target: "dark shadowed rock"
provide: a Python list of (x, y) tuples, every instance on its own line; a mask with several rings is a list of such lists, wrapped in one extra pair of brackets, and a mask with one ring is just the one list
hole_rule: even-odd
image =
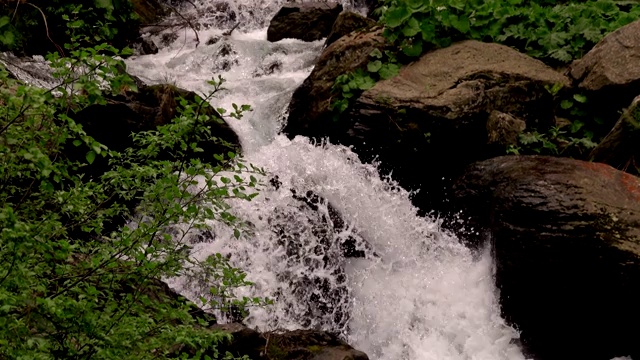
[(354, 33), (341, 38), (323, 51), (311, 73), (295, 91), (288, 109), (289, 117), (283, 132), (292, 137), (296, 135), (317, 135), (315, 129), (325, 123), (332, 123), (332, 115), (329, 107), (332, 96), (331, 89), (338, 76), (366, 66), (370, 59), (369, 54), (375, 49), (382, 49), (385, 44), (381, 29), (377, 29), (364, 33)]
[(325, 47), (330, 45), (340, 38), (349, 34), (354, 31), (361, 30), (365, 30), (373, 27), (376, 23), (375, 21), (362, 16), (360, 14), (348, 11), (344, 11), (338, 16), (333, 25), (330, 33), (329, 33), (325, 42)]
[(133, 10), (140, 19), (143, 26), (157, 23), (158, 22), (169, 13), (168, 9), (162, 6), (158, 0), (130, 0), (133, 7)]
[[(347, 257), (373, 258), (377, 256), (370, 245), (341, 215), (328, 201), (311, 191), (298, 191), (290, 189), (294, 199), (299, 202), (276, 207), (268, 219), (273, 236), (273, 242), (280, 250), (274, 252), (281, 262), (287, 264), (286, 269), (276, 275), (279, 282), (286, 285), (284, 291), (290, 293), (295, 298), (298, 305), (285, 310), (305, 328), (330, 328), (339, 333), (347, 333), (351, 311), (351, 303), (344, 300), (349, 298), (350, 292), (344, 266)], [(282, 186), (276, 176), (269, 182), (276, 188)]]
[(324, 332), (312, 330), (302, 330), (260, 333), (239, 324), (226, 324), (209, 327), (213, 330), (224, 331), (233, 334), (233, 342), (220, 345), (218, 349), (223, 353), (227, 351), (236, 356), (248, 355), (250, 359), (259, 360), (263, 359), (274, 360), (368, 360), (368, 356), (362, 352), (354, 349), (346, 343), (335, 336)]
[(568, 358), (581, 359), (610, 359), (616, 356), (640, 357), (640, 329), (636, 326), (640, 321), (640, 216), (640, 179), (606, 165), (569, 159), (538, 156), (505, 156), (473, 164), (454, 185), (454, 201), (471, 216), (470, 224), (486, 228), (490, 233), (496, 260), (496, 276), (503, 316), (520, 330), (525, 350), (539, 360)]
[(330, 33), (334, 22), (342, 10), (342, 5), (335, 3), (303, 3), (299, 4), (288, 4), (282, 7), (270, 22), (267, 32), (267, 41), (274, 42), (287, 38), (299, 39), (305, 41), (315, 41), (326, 37)]
[(637, 175), (640, 170), (640, 95), (634, 99), (631, 105), (623, 114), (610, 132), (592, 151), (590, 155), (592, 160), (608, 164), (618, 169)]
[[(468, 163), (505, 153), (505, 144), (511, 144), (522, 129), (544, 131), (554, 125), (553, 98), (545, 87), (560, 83), (568, 88), (570, 82), (567, 78), (540, 62), (503, 45), (466, 41), (427, 53), (417, 61), (401, 69), (398, 76), (379, 82), (360, 96), (349, 111), (338, 121), (334, 121), (328, 107), (331, 100), (330, 86), (335, 81), (334, 72), (341, 73), (350, 70), (349, 65), (364, 63), (373, 46), (380, 46), (374, 43), (360, 50), (356, 45), (369, 45), (364, 39), (375, 38), (375, 32), (344, 37), (326, 49), (311, 75), (293, 95), (288, 123), (284, 131), (290, 135), (303, 135), (315, 138), (329, 137), (332, 142), (352, 146), (363, 161), (380, 160), (382, 172), (393, 172), (393, 176), (402, 186), (411, 190), (422, 189), (413, 200), (424, 210), (432, 210), (441, 202), (443, 179), (457, 175)], [(359, 50), (352, 58), (340, 59), (342, 48)]]
[[(132, 137), (133, 133), (154, 129), (159, 126), (169, 124), (174, 117), (178, 115), (178, 101), (180, 96), (189, 101), (194, 101), (197, 95), (193, 92), (181, 89), (171, 85), (156, 85), (152, 86), (142, 86), (137, 93), (129, 92), (125, 94), (108, 99), (106, 105), (92, 105), (75, 114), (73, 118), (82, 125), (86, 133), (110, 149), (121, 151), (134, 145)], [(200, 142), (200, 147), (205, 151), (194, 155), (202, 160), (213, 164), (218, 163), (212, 155), (221, 153), (225, 154), (230, 150), (240, 150), (239, 140), (236, 134), (212, 107), (207, 105), (202, 108), (202, 113), (210, 116), (209, 126), (213, 136), (217, 137), (215, 141)], [(99, 156), (92, 167), (87, 169), (97, 174), (105, 171), (106, 161), (100, 163), (101, 159)]]

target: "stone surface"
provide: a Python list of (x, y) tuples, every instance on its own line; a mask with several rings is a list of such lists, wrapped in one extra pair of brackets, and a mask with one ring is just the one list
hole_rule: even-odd
[[(293, 95), (288, 123), (284, 130), (290, 136), (303, 135), (315, 138), (329, 137), (332, 142), (352, 146), (363, 161), (381, 160), (380, 168), (384, 173), (392, 172), (395, 180), (409, 190), (422, 189), (413, 200), (422, 209), (428, 211), (440, 205), (444, 196), (442, 179), (456, 176), (468, 163), (505, 153), (505, 144), (512, 143), (524, 122), (527, 129), (543, 132), (554, 125), (553, 99), (545, 87), (559, 83), (569, 88), (569, 79), (540, 62), (505, 46), (474, 41), (466, 41), (427, 53), (417, 61), (401, 69), (398, 76), (378, 83), (359, 97), (348, 112), (335, 122), (328, 108), (332, 98), (330, 90), (336, 76), (368, 61), (367, 56), (378, 43), (370, 43), (376, 32), (345, 37), (326, 49), (311, 75)], [(502, 118), (514, 119), (506, 132), (488, 134), (495, 124), (488, 116), (500, 112)], [(357, 56), (341, 58), (344, 50), (352, 50)], [(428, 166), (428, 171), (418, 170)]]
[(612, 86), (622, 86), (637, 83), (640, 79), (640, 69), (637, 65), (640, 60), (640, 21), (636, 21), (609, 34), (581, 59), (575, 61), (570, 67), (569, 75), (579, 83), (579, 87), (587, 90), (596, 91)]
[(385, 41), (379, 28), (365, 33), (354, 33), (339, 39), (324, 50), (318, 59), (312, 72), (295, 91), (288, 109), (289, 115), (288, 120), (283, 132), (292, 137), (299, 134), (310, 136), (315, 133), (315, 128), (326, 122), (332, 122), (329, 107), (332, 98), (331, 89), (339, 75), (347, 73), (364, 66), (369, 62), (369, 54), (375, 49), (380, 49), (384, 47)]
[(348, 11), (344, 11), (338, 16), (333, 25), (330, 33), (329, 33), (325, 42), (325, 47), (330, 45), (340, 38), (349, 34), (354, 31), (361, 30), (365, 30), (373, 27), (376, 23), (374, 20), (364, 17), (360, 14)]
[(306, 41), (315, 41), (327, 37), (331, 31), (334, 22), (342, 10), (342, 5), (335, 3), (303, 3), (299, 4), (288, 4), (282, 7), (270, 22), (267, 32), (267, 41), (274, 42), (287, 38), (291, 38)]
[(503, 316), (520, 330), (525, 350), (539, 360), (568, 358), (583, 359), (610, 359), (616, 356), (640, 357), (640, 329), (636, 326), (640, 321), (640, 187), (640, 179), (604, 164), (569, 159), (538, 156), (504, 156), (472, 164), (453, 186), (453, 201), (471, 217), (468, 225), (487, 229), (493, 246), (496, 264), (496, 278)]
[(638, 176), (640, 169), (640, 96), (637, 96), (626, 111), (622, 115), (613, 128), (601, 142), (594, 148), (590, 154), (591, 160), (609, 164), (616, 168), (634, 174)]
[(589, 98), (601, 105), (616, 111), (628, 105), (636, 95), (640, 94), (640, 41), (640, 21), (635, 21), (609, 34), (589, 52), (585, 56), (571, 64), (568, 73), (580, 88), (593, 94)]
[(259, 360), (368, 360), (368, 356), (362, 352), (354, 349), (346, 343), (335, 336), (325, 332), (312, 330), (302, 330), (260, 333), (254, 330), (239, 324), (228, 324), (224, 325), (214, 325), (209, 329), (230, 332), (233, 336), (233, 342), (219, 346), (219, 350), (223, 354), (227, 351), (238, 357), (248, 355), (250, 359)]
[[(133, 145), (131, 134), (137, 132), (154, 129), (158, 126), (169, 124), (178, 113), (178, 97), (182, 97), (193, 102), (197, 94), (169, 85), (161, 85), (147, 86), (143, 85), (136, 94), (132, 92), (108, 99), (106, 105), (93, 105), (77, 113), (73, 117), (78, 123), (82, 124), (85, 131), (99, 142), (114, 150), (121, 151)], [(212, 155), (240, 149), (239, 140), (236, 134), (230, 127), (210, 105), (203, 108), (203, 113), (212, 116), (209, 125), (212, 135), (219, 138), (219, 141), (201, 142), (200, 146), (205, 151), (196, 155), (200, 158), (210, 163), (218, 163)], [(101, 171), (98, 157), (94, 167), (96, 171)]]
[(132, 3), (134, 13), (139, 17), (141, 22), (143, 26), (154, 24), (160, 21), (165, 16), (169, 13), (167, 9), (162, 6), (158, 0), (131, 0), (131, 5)]
[(526, 122), (520, 119), (518, 119), (508, 114), (503, 113), (499, 111), (493, 110), (489, 115), (487, 122), (487, 132), (488, 138), (487, 140), (489, 144), (497, 144), (505, 146), (518, 144), (518, 135), (524, 131), (526, 127)]

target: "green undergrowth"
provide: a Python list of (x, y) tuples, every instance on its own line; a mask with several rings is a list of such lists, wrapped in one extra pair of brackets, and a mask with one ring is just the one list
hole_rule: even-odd
[[(366, 67), (340, 76), (335, 80), (331, 106), (335, 121), (341, 117), (362, 92), (374, 86), (377, 81), (390, 78), (397, 74), (401, 65), (415, 60), (429, 50), (448, 46), (454, 42), (470, 39), (507, 45), (542, 61), (553, 67), (561, 67), (581, 57), (607, 34), (640, 18), (640, 5), (634, 2), (606, 0), (573, 1), (535, 0), (386, 0), (376, 11), (384, 28), (383, 33), (389, 44), (383, 55), (376, 49)], [(588, 99), (579, 92), (570, 93), (556, 88), (548, 89), (556, 99), (558, 116), (560, 120), (556, 126), (543, 133), (532, 131), (521, 134), (519, 145), (506, 149), (512, 153), (544, 153), (582, 156), (594, 147), (602, 131), (602, 120), (590, 116)]]
[(0, 1), (0, 50), (26, 54), (38, 54), (43, 55), (51, 51), (64, 53), (64, 44), (72, 42), (84, 46), (93, 46), (106, 42), (118, 48), (122, 48), (138, 36), (138, 29), (139, 21), (133, 10), (133, 6), (129, 0), (20, 0), (10, 1)]
[[(193, 155), (205, 151), (197, 144), (218, 140), (210, 124), (221, 120), (203, 111), (222, 88), (222, 79), (212, 80), (210, 93), (193, 101), (179, 100), (178, 115), (169, 123), (152, 130), (131, 134), (135, 146), (117, 152), (96, 141), (74, 119), (74, 114), (90, 106), (107, 103), (107, 97), (135, 90), (135, 82), (123, 72), (122, 52), (105, 43), (88, 49), (74, 45), (65, 47), (68, 56), (63, 57), (56, 53), (48, 56), (59, 84), (51, 89), (35, 88), (15, 79), (0, 65), (0, 269), (0, 359), (235, 359), (232, 354), (219, 354), (218, 344), (229, 340), (230, 335), (206, 329), (212, 316), (194, 316), (194, 305), (163, 291), (157, 280), (180, 276), (196, 279), (210, 288), (196, 304), (205, 310), (242, 311), (268, 303), (268, 299), (235, 297), (234, 290), (252, 285), (242, 271), (231, 266), (227, 257), (217, 254), (201, 259), (191, 258), (189, 234), (209, 230), (212, 223), (225, 227), (239, 238), (251, 236), (245, 223), (234, 215), (229, 199), (252, 201), (261, 184), (254, 175), (263, 174), (262, 170), (244, 162), (239, 154), (229, 152), (215, 155), (216, 164), (203, 162)], [(235, 105), (229, 116), (239, 118), (251, 108), (246, 105)], [(106, 159), (108, 167), (98, 172), (90, 170), (98, 158)]]

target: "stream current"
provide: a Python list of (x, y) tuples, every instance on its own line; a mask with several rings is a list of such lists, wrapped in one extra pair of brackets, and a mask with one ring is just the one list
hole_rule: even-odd
[[(314, 144), (305, 137), (287, 138), (279, 133), (286, 120), (286, 109), (293, 92), (309, 74), (323, 46), (323, 41), (309, 42), (287, 39), (274, 43), (265, 41), (268, 22), (282, 4), (279, 0), (242, 0), (231, 2), (202, 0), (194, 5), (186, 4), (180, 10), (200, 27), (198, 47), (192, 29), (173, 30), (177, 37), (159, 33), (148, 36), (161, 48), (158, 54), (133, 57), (127, 60), (128, 71), (150, 84), (169, 83), (203, 94), (212, 90), (206, 81), (218, 75), (226, 79), (226, 90), (212, 101), (216, 107), (231, 108), (231, 104), (250, 104), (254, 110), (240, 120), (227, 120), (240, 137), (246, 160), (280, 179), (279, 187), (267, 186), (252, 202), (236, 201), (232, 203), (237, 215), (253, 224), (252, 236), (235, 240), (232, 230), (215, 226), (209, 238), (195, 245), (193, 257), (203, 258), (217, 252), (227, 255), (234, 265), (244, 270), (255, 286), (238, 291), (239, 296), (265, 296), (275, 300), (272, 306), (251, 308), (245, 324), (260, 330), (314, 328), (338, 333), (354, 347), (379, 360), (476, 360), (525, 359), (516, 343), (519, 334), (501, 319), (493, 274), (493, 263), (488, 251), (479, 255), (466, 248), (452, 235), (442, 230), (438, 219), (418, 216), (408, 193), (388, 178), (380, 178), (375, 165), (361, 163), (356, 155), (346, 147), (329, 144)], [(170, 281), (171, 285), (194, 301), (207, 292), (205, 285), (179, 277)], [(348, 238), (357, 239), (356, 247), (366, 254), (364, 258), (344, 257), (338, 244)], [(325, 199), (313, 209), (293, 195), (311, 191)], [(326, 220), (333, 209), (338, 211), (346, 223), (340, 227)], [(222, 35), (237, 23), (238, 27), (229, 35)]]

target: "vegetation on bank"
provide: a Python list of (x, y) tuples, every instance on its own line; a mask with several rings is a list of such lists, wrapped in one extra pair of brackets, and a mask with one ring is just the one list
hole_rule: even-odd
[[(385, 0), (376, 11), (384, 28), (383, 33), (389, 44), (386, 51), (375, 50), (370, 56), (370, 61), (366, 67), (338, 77), (333, 88), (334, 95), (331, 107), (336, 121), (363, 91), (370, 89), (378, 81), (396, 76), (400, 68), (399, 63), (409, 63), (431, 49), (447, 46), (454, 42), (469, 39), (500, 43), (517, 49), (552, 66), (561, 67), (581, 57), (607, 34), (640, 18), (640, 6), (636, 2), (607, 0), (569, 1), (547, 0)], [(560, 154), (579, 156), (588, 152), (609, 129), (602, 130), (602, 120), (592, 115), (587, 97), (583, 93), (562, 91), (556, 86), (548, 89), (557, 101), (557, 113), (567, 120), (567, 124), (562, 124), (543, 134), (532, 132), (522, 134), (519, 145), (505, 150), (514, 153), (537, 153)]]
[[(212, 91), (206, 98), (196, 98), (195, 102), (180, 101), (179, 115), (169, 124), (132, 135), (135, 145), (119, 153), (93, 140), (74, 119), (74, 114), (92, 105), (106, 103), (106, 97), (136, 90), (135, 82), (121, 70), (126, 67), (120, 58), (128, 53), (108, 44), (90, 45), (114, 38), (121, 31), (115, 11), (128, 6), (126, 1), (96, 0), (91, 8), (65, 1), (49, 1), (41, 10), (54, 10), (67, 25), (67, 37), (76, 41), (48, 55), (59, 84), (51, 89), (35, 88), (15, 79), (0, 65), (0, 286), (0, 359), (80, 359), (235, 358), (230, 354), (218, 354), (215, 347), (230, 336), (205, 328), (214, 319), (162, 287), (158, 279), (184, 275), (198, 278), (211, 285), (210, 297), (202, 298), (201, 308), (242, 311), (249, 306), (265, 304), (266, 300), (258, 298), (233, 300), (234, 289), (250, 285), (243, 272), (232, 267), (226, 258), (218, 254), (200, 262), (190, 258), (188, 235), (208, 228), (213, 221), (232, 227), (237, 238), (243, 236), (244, 224), (232, 214), (228, 199), (252, 200), (260, 184), (254, 175), (263, 171), (247, 164), (235, 153), (217, 154), (213, 163), (202, 162), (194, 155), (203, 152), (197, 145), (202, 141), (218, 141), (207, 124), (221, 120), (202, 111), (224, 84), (221, 78), (211, 81)], [(21, 22), (45, 20), (35, 15), (29, 19), (21, 12), (21, 20), (0, 18), (4, 45), (18, 49), (29, 41), (29, 34), (21, 32)], [(250, 106), (236, 106), (228, 116), (239, 118)], [(94, 168), (98, 158), (106, 160), (108, 167), (99, 171)], [(37, 2), (11, 2), (19, 10)]]
[(0, 1), (0, 50), (31, 54), (44, 54), (51, 52), (65, 53), (64, 44), (73, 43), (84, 46), (91, 46), (106, 43), (120, 49), (126, 46), (129, 42), (137, 37), (140, 21), (133, 11), (133, 6), (129, 0), (48, 0), (10, 1)]

